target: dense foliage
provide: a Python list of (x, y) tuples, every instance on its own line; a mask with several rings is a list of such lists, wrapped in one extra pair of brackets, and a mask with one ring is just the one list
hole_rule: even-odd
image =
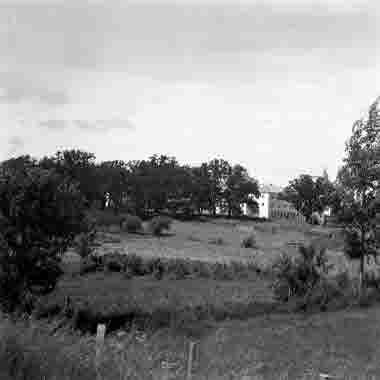
[(53, 157), (45, 157), (37, 163), (45, 169), (52, 169), (78, 183), (79, 189), (85, 198), (88, 206), (102, 209), (111, 208), (116, 214), (123, 210), (142, 217), (148, 217), (163, 211), (171, 211), (175, 214), (179, 209), (187, 215), (200, 214), (205, 211), (215, 215), (218, 208), (226, 212), (229, 216), (241, 214), (241, 203), (248, 202), (254, 208), (255, 202), (252, 196), (259, 197), (259, 190), (257, 181), (249, 176), (246, 168), (240, 165), (232, 165), (224, 159), (214, 159), (209, 162), (194, 167), (179, 164), (175, 157), (163, 155), (154, 155), (146, 160), (138, 160), (126, 162), (119, 160), (107, 161), (96, 163), (94, 154), (79, 150), (58, 151)]
[(274, 269), (276, 280), (274, 283), (274, 290), (276, 298), (284, 302), (294, 301), (296, 310), (306, 311), (315, 309), (320, 310), (339, 308), (346, 306), (351, 302), (352, 294), (350, 285), (351, 281), (348, 277), (347, 272), (342, 272), (333, 276), (329, 273), (330, 267), (326, 255), (326, 250), (312, 244), (308, 246), (301, 246), (299, 249), (299, 256), (293, 257), (285, 255), (281, 256), (275, 264)]
[[(380, 121), (378, 107), (379, 99), (370, 107), (367, 118), (356, 121), (352, 129), (352, 134), (346, 145), (346, 154), (343, 164), (338, 173), (338, 180), (341, 200), (340, 219), (346, 226), (346, 252), (352, 259), (360, 259), (360, 276), (361, 280), (365, 278), (365, 257), (378, 255), (379, 242), (376, 237), (377, 219), (377, 214), (380, 208), (379, 192), (380, 188), (380, 147), (379, 143), (380, 135)], [(361, 282), (363, 287), (365, 281)]]
[(28, 157), (21, 160), (14, 160), (3, 163), (0, 167), (0, 292), (0, 302), (4, 308), (12, 310), (16, 305), (21, 304), (28, 299), (28, 295), (48, 292), (53, 288), (61, 272), (59, 265), (60, 257), (78, 233), (88, 229), (84, 213), (84, 199), (76, 183), (72, 182), (70, 178), (61, 174), (55, 170), (42, 168)]
[(308, 175), (301, 175), (289, 183), (280, 196), (283, 199), (292, 203), (296, 210), (305, 216), (307, 220), (311, 222), (313, 213), (321, 213), (328, 207), (333, 205), (334, 201), (335, 189), (334, 185), (329, 180), (327, 174), (314, 180), (312, 176)]

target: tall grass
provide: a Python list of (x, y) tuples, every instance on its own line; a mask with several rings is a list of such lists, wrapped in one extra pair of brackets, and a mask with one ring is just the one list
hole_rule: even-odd
[[(95, 339), (91, 336), (80, 336), (68, 331), (51, 334), (52, 326), (35, 322), (13, 322), (6, 320), (0, 323), (0, 375), (2, 380), (125, 380), (129, 379), (144, 380), (151, 380), (159, 378), (160, 365), (157, 361), (160, 355), (160, 351), (149, 345), (139, 344), (135, 336), (135, 331), (124, 338), (122, 342), (115, 339), (106, 339), (97, 364), (95, 360)], [(98, 364), (99, 372), (95, 371)]]
[(6, 374), (13, 380), (40, 380), (44, 379), (48, 380), (52, 379), (61, 380), (91, 380), (95, 379), (95, 374), (92, 363), (92, 349), (91, 338), (84, 338), (79, 339), (73, 335), (65, 334), (61, 334), (57, 336), (50, 336), (48, 327), (41, 324), (33, 324), (22, 322), (14, 323), (8, 320), (4, 320), (0, 325), (0, 372)]
[(229, 318), (242, 319), (272, 311), (275, 306), (270, 297), (270, 289), (261, 280), (217, 281), (208, 279), (164, 280), (158, 281), (152, 278), (146, 277), (127, 279), (120, 273), (111, 274), (104, 272), (73, 278), (66, 278), (53, 293), (45, 297), (36, 307), (35, 314), (40, 318), (61, 316), (70, 320), (75, 327), (83, 331), (95, 331), (98, 323), (107, 323), (107, 327), (110, 331), (128, 327), (132, 324), (138, 325), (141, 329), (157, 330), (163, 327), (171, 327), (184, 332), (183, 327), (187, 324), (199, 325), (202, 331), (204, 321), (218, 321)]

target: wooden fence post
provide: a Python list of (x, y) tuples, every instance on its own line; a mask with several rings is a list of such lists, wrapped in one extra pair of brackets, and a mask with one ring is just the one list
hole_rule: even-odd
[(97, 329), (96, 341), (95, 354), (95, 365), (97, 380), (101, 380), (100, 367), (101, 357), (104, 344), (104, 339), (106, 331), (106, 326), (103, 324), (98, 324)]
[(193, 357), (193, 353), (195, 344), (195, 342), (191, 341), (190, 340), (189, 345), (188, 361), (187, 368), (187, 375), (186, 380), (191, 380), (192, 374)]

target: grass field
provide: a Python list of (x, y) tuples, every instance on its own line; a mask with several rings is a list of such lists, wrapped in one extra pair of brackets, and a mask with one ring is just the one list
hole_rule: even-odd
[[(125, 254), (136, 254), (146, 258), (159, 257), (192, 259), (208, 262), (253, 262), (264, 271), (253, 270), (247, 277), (223, 279), (217, 278), (176, 278), (165, 277), (159, 280), (150, 274), (130, 278), (121, 273), (103, 271), (82, 275), (78, 274), (79, 262), (77, 254), (68, 252), (65, 261), (67, 272), (60, 281), (55, 291), (42, 300), (38, 309), (41, 315), (50, 316), (48, 320), (32, 322), (32, 326), (15, 325), (5, 322), (0, 330), (0, 363), (5, 363), (0, 369), (6, 380), (11, 368), (17, 368), (16, 372), (11, 371), (13, 380), (61, 380), (92, 379), (96, 377), (94, 362), (94, 337), (60, 329), (53, 333), (50, 323), (56, 326), (64, 317), (65, 302), (69, 296), (74, 327), (94, 333), (97, 323), (106, 323), (108, 334), (101, 362), (101, 380), (131, 379), (185, 379), (188, 340), (196, 340), (196, 346), (193, 379), (249, 380), (283, 379), (320, 379), (319, 373), (327, 373), (338, 379), (372, 379), (380, 377), (378, 340), (380, 336), (380, 308), (358, 309), (352, 308), (333, 313), (296, 314), (273, 299), (271, 265), (281, 253), (297, 255), (297, 244), (311, 242), (327, 248), (330, 260), (336, 268), (356, 270), (355, 265), (347, 262), (342, 253), (343, 239), (336, 229), (314, 228), (283, 223), (260, 223), (217, 220), (205, 222), (174, 222), (169, 235), (158, 238), (147, 233), (131, 234), (120, 232), (116, 227), (98, 234), (97, 253), (101, 255), (116, 251)], [(256, 248), (242, 248), (240, 242), (253, 231), (256, 238)], [(65, 377), (59, 375), (59, 371), (66, 373)]]
[(212, 320), (224, 320), (228, 318), (247, 318), (269, 312), (274, 302), (268, 283), (259, 277), (255, 279), (234, 281), (216, 281), (211, 279), (155, 280), (150, 277), (135, 277), (131, 279), (125, 279), (123, 274), (100, 272), (92, 274), (63, 279), (55, 291), (43, 300), (38, 310), (40, 315), (46, 315), (60, 312), (64, 307), (66, 297), (70, 297), (73, 309), (80, 314), (76, 322), (81, 329), (94, 332), (98, 323), (107, 323), (111, 329), (115, 329), (126, 326), (133, 322), (145, 328), (174, 327), (184, 329), (191, 325), (194, 331), (189, 334), (198, 334), (196, 323)]
[[(369, 309), (344, 311), (308, 316), (296, 314), (257, 317), (246, 321), (227, 321), (216, 324), (210, 334), (197, 340), (193, 369), (193, 380), (232, 380), (320, 379), (319, 373), (327, 373), (335, 379), (350, 380), (378, 379), (380, 375), (379, 349), (380, 329), (380, 309), (376, 307)], [(0, 326), (0, 370), (6, 375), (14, 368), (11, 379), (46, 380), (84, 380), (96, 378), (94, 359), (95, 346), (94, 337), (89, 336), (81, 337), (67, 333), (52, 334), (50, 326), (36, 324), (28, 327), (8, 323), (3, 321)], [(106, 339), (100, 363), (101, 380), (132, 379), (146, 380), (155, 379), (185, 379), (188, 339), (169, 330), (162, 329), (151, 334), (135, 330), (128, 333), (111, 334)], [(169, 366), (169, 370), (164, 369), (165, 364)]]
[[(248, 221), (244, 222), (233, 220), (216, 219), (208, 222), (186, 222), (174, 221), (169, 235), (159, 238), (154, 237), (148, 234), (140, 235), (123, 233), (115, 229), (113, 233), (106, 232), (99, 235), (101, 246), (97, 249), (100, 254), (111, 252), (115, 250), (126, 253), (133, 253), (143, 256), (176, 257), (210, 261), (222, 261), (227, 262), (233, 260), (253, 260), (263, 268), (270, 267), (275, 259), (282, 253), (296, 254), (298, 248), (292, 243), (306, 243), (315, 240), (332, 250), (341, 250), (343, 244), (342, 239), (336, 236), (332, 239), (328, 237), (328, 233), (338, 233), (334, 229), (312, 228), (307, 225), (296, 225), (285, 222), (272, 222), (258, 223)], [(241, 243), (244, 237), (248, 236), (253, 230), (257, 241), (257, 249), (242, 248)]]
[[(70, 297), (75, 312), (80, 312), (81, 320), (77, 323), (81, 329), (93, 331), (99, 321), (109, 321), (114, 328), (133, 320), (138, 320), (144, 324), (156, 326), (172, 326), (180, 321), (184, 324), (196, 321), (221, 320), (232, 318), (242, 319), (281, 309), (275, 301), (272, 286), (273, 282), (272, 265), (282, 253), (297, 255), (298, 244), (313, 242), (328, 249), (330, 261), (336, 264), (336, 268), (344, 268), (348, 264), (341, 252), (343, 241), (336, 230), (321, 228), (312, 228), (306, 225), (294, 225), (284, 222), (271, 222), (259, 223), (218, 219), (205, 222), (183, 222), (175, 221), (169, 234), (162, 237), (155, 237), (148, 233), (138, 234), (130, 234), (118, 231), (98, 233), (97, 254), (104, 255), (115, 251), (125, 255), (136, 254), (146, 259), (160, 257), (193, 260), (209, 263), (218, 262), (248, 262), (253, 263), (253, 269), (248, 272), (247, 278), (242, 278), (234, 272), (227, 281), (224, 276), (216, 278), (188, 278), (174, 279), (169, 277), (159, 281), (148, 275), (128, 279), (122, 274), (103, 272), (82, 276), (74, 275), (78, 270), (78, 258), (73, 254), (69, 255), (66, 270), (71, 273), (61, 280), (56, 290), (41, 303), (40, 314), (45, 315), (53, 312), (57, 313), (63, 310), (67, 297)], [(241, 248), (243, 238), (253, 233), (257, 242), (254, 248)], [(255, 273), (258, 268), (262, 273)]]

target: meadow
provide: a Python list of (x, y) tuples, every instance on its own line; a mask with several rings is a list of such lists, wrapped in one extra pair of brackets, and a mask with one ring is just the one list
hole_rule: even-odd
[[(320, 380), (322, 374), (329, 374), (333, 379), (356, 380), (374, 380), (380, 377), (379, 353), (380, 324), (380, 308), (374, 307), (369, 309), (343, 311), (306, 316), (302, 314), (260, 316), (242, 321), (232, 320), (217, 323), (209, 335), (196, 340), (192, 379), (199, 380), (273, 380), (277, 379), (296, 380)], [(78, 335), (71, 331), (54, 332), (54, 325), (36, 322), (14, 323), (3, 321), (0, 328), (0, 373), (3, 380), (39, 380), (43, 379), (84, 380), (96, 379), (107, 380), (134, 379), (164, 380), (185, 379), (189, 339), (168, 329), (162, 329), (149, 333), (136, 329), (130, 331), (108, 334), (99, 363), (99, 373), (95, 369), (95, 337), (91, 335)]]
[[(343, 243), (339, 229), (333, 228), (312, 227), (308, 225), (298, 225), (287, 221), (269, 222), (259, 222), (222, 219), (211, 219), (204, 222), (188, 222), (174, 221), (169, 234), (158, 239), (150, 234), (130, 234), (123, 232), (115, 225), (101, 228), (99, 235), (99, 241), (100, 245), (97, 250), (98, 255), (115, 251), (127, 254), (132, 253), (142, 256), (157, 257), (185, 258), (195, 260), (224, 262), (235, 261), (254, 261), (263, 268), (271, 266), (275, 260), (281, 253), (296, 254), (298, 244), (314, 242), (325, 245), (329, 250), (342, 251)], [(253, 231), (255, 235), (257, 246), (253, 249), (241, 248), (241, 241)]]
[[(103, 257), (141, 257), (138, 271), (133, 275), (129, 275), (115, 265), (80, 274), (80, 257), (73, 251), (67, 252), (64, 262), (65, 274), (54, 291), (40, 301), (33, 319), (15, 324), (8, 321), (2, 322), (1, 335), (0, 362), (7, 363), (2, 370), (13, 375), (12, 379), (94, 379), (181, 379), (185, 379), (189, 340), (196, 342), (195, 356), (193, 369), (193, 379), (319, 379), (322, 372), (344, 379), (376, 378), (380, 373), (378, 362), (379, 307), (367, 309), (352, 308), (333, 312), (298, 314), (291, 304), (285, 305), (274, 299), (272, 265), (281, 254), (297, 255), (299, 245), (310, 242), (326, 249), (331, 262), (337, 271), (349, 268), (353, 274), (356, 266), (344, 259), (342, 235), (338, 229), (296, 225), (286, 222), (260, 222), (215, 219), (215, 220), (184, 222), (174, 221), (169, 232), (160, 237), (152, 236), (145, 225), (144, 232), (133, 234), (122, 231), (118, 225), (99, 226), (95, 246), (96, 255)], [(105, 323), (108, 332), (98, 374), (94, 371), (94, 334), (98, 323)], [(163, 260), (164, 275), (158, 279), (152, 269), (159, 258)], [(243, 239), (252, 234), (256, 237), (254, 246), (246, 249), (241, 246)], [(338, 310), (347, 305), (338, 305)]]

